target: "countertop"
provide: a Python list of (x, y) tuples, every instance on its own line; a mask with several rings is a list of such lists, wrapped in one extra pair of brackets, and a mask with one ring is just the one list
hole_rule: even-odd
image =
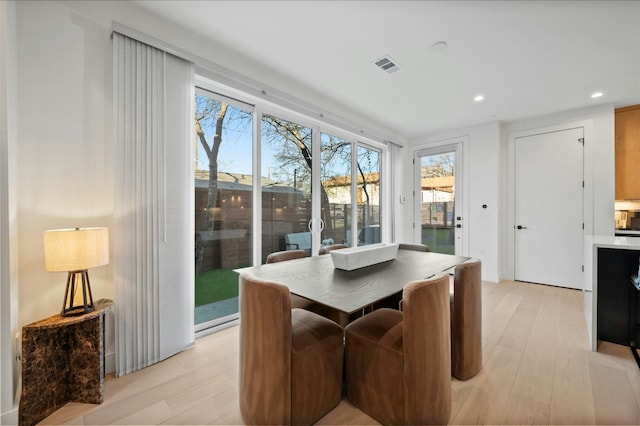
[(640, 238), (635, 237), (613, 236), (586, 236), (586, 244), (600, 247), (613, 248), (637, 250), (640, 250)]
[(636, 236), (640, 237), (640, 230), (622, 229), (616, 229), (615, 231), (615, 235), (618, 236), (626, 236), (624, 235)]

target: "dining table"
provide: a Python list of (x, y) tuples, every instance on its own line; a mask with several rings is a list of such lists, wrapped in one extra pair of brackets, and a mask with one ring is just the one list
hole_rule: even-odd
[(307, 257), (280, 262), (235, 269), (238, 274), (247, 272), (260, 279), (285, 285), (292, 293), (340, 312), (348, 316), (358, 312), (402, 291), (404, 286), (410, 281), (427, 279), (439, 274), (451, 274), (457, 265), (469, 259), (468, 257), (438, 253), (399, 249), (395, 259), (353, 270), (344, 270), (335, 268), (330, 254)]

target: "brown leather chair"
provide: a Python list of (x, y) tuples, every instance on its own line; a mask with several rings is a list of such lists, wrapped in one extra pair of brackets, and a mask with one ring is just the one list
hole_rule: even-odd
[(277, 283), (260, 280), (247, 273), (241, 273), (240, 278), (240, 408), (243, 419), (247, 424), (312, 424), (341, 402), (343, 362), (343, 329), (334, 322), (311, 312), (299, 309), (291, 309), (288, 287)]
[(333, 250), (348, 248), (350, 246), (348, 246), (344, 244), (331, 244), (333, 245), (329, 245), (321, 247), (318, 254), (321, 255), (328, 254)]
[(266, 263), (273, 263), (295, 259), (300, 258), (307, 257), (310, 255), (304, 250), (289, 250), (285, 251), (274, 252), (269, 254), (266, 259)]
[[(291, 260), (300, 258), (309, 257), (309, 254), (304, 250), (289, 250), (285, 251), (274, 252), (269, 254), (266, 259), (266, 264)], [(311, 308), (315, 306), (314, 302), (300, 296), (291, 293), (291, 298), (292, 308), (307, 309)]]
[(348, 325), (345, 330), (347, 397), (353, 404), (378, 421), (384, 424), (446, 424), (449, 420), (452, 404), (450, 338), (449, 280), (447, 275), (440, 275), (435, 278), (407, 283), (403, 290), (403, 312), (384, 308), (368, 314)]
[(400, 249), (417, 251), (426, 252), (431, 252), (431, 250), (429, 246), (424, 244), (416, 244), (400, 243), (398, 248)]
[(464, 380), (473, 376), (480, 371), (482, 364), (482, 299), (481, 276), (481, 261), (473, 259), (455, 266), (454, 276), (453, 293), (450, 298), (451, 316), (452, 364), (452, 373), (454, 377)]

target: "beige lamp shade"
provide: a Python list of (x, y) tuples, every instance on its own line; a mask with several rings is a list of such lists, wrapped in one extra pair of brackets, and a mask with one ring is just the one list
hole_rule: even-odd
[(44, 232), (44, 243), (45, 269), (52, 272), (61, 271), (80, 271), (99, 266), (109, 264), (109, 241), (108, 228), (104, 227), (84, 228), (49, 230)]

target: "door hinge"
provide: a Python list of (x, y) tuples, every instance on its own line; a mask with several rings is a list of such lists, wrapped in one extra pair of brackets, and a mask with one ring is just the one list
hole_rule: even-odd
[(583, 264), (581, 270), (582, 268), (582, 272), (584, 272), (584, 266)]
[(585, 183), (583, 179), (582, 184), (582, 188), (586, 187), (585, 186)]
[(579, 138), (578, 141), (579, 143), (584, 144), (585, 140), (584, 138)]
[(582, 228), (584, 231), (585, 228), (584, 223), (582, 223)]
[(412, 159), (412, 164), (415, 165), (415, 158)]

